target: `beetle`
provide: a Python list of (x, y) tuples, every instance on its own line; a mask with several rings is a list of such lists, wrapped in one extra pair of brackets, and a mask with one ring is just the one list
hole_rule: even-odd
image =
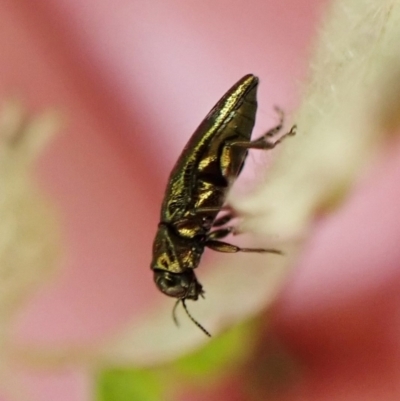
[[(189, 140), (177, 161), (169, 177), (161, 209), (160, 220), (153, 245), (153, 256), (151, 267), (154, 273), (154, 281), (159, 290), (166, 295), (177, 299), (173, 312), (173, 317), (176, 324), (175, 310), (178, 304), (182, 304), (188, 316), (206, 335), (211, 336), (188, 312), (185, 300), (197, 300), (199, 296), (204, 297), (204, 291), (194, 272), (206, 247), (216, 251), (228, 253), (245, 252), (266, 252), (281, 254), (277, 249), (243, 248), (220, 241), (234, 231), (234, 226), (226, 226), (235, 214), (225, 204), (228, 191), (241, 172), (249, 149), (272, 149), (286, 137), (295, 133), (295, 126), (278, 140), (271, 140), (283, 127), (283, 113), (278, 109), (280, 120), (278, 124), (256, 140), (251, 141), (251, 136), (255, 121), (257, 106), (256, 96), (259, 80), (255, 75), (248, 74), (233, 85), (211, 110)], [(224, 210), (229, 211), (224, 216), (218, 217), (219, 213)]]

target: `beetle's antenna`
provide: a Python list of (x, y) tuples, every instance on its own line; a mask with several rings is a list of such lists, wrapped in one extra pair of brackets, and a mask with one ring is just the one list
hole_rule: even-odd
[(173, 320), (176, 326), (179, 327), (179, 322), (176, 315), (176, 310), (178, 305), (181, 301), (181, 299), (178, 299), (175, 304), (173, 308), (172, 314)]
[[(187, 308), (185, 301), (185, 299), (180, 299), (182, 300), (178, 300), (178, 302), (181, 301), (186, 313), (192, 322), (199, 328), (209, 337), (211, 337), (211, 334), (197, 321), (192, 317)], [(177, 304), (176, 304), (174, 308), (175, 311), (175, 308)]]

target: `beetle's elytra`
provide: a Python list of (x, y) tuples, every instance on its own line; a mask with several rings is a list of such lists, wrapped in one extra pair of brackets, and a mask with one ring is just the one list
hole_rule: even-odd
[(232, 253), (241, 252), (267, 252), (281, 254), (279, 250), (243, 248), (221, 241), (233, 231), (233, 226), (226, 226), (234, 215), (228, 211), (223, 217), (216, 217), (224, 207), (228, 191), (240, 173), (249, 149), (273, 149), (285, 136), (295, 134), (294, 127), (277, 141), (272, 138), (281, 130), (283, 123), (282, 112), (279, 124), (258, 139), (251, 141), (251, 135), (255, 121), (257, 105), (256, 95), (259, 81), (256, 76), (249, 74), (240, 79), (219, 101), (209, 113), (191, 137), (175, 165), (170, 175), (161, 209), (160, 221), (153, 245), (153, 259), (150, 267), (154, 272), (154, 280), (159, 290), (168, 296), (177, 298), (177, 304), (181, 302), (190, 318), (205, 334), (210, 335), (187, 311), (185, 299), (196, 300), (204, 294), (202, 286), (197, 280), (194, 270), (198, 265), (205, 247), (221, 252)]

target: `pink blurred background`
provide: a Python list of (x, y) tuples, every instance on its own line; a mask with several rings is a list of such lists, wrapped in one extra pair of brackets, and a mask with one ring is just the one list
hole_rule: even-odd
[[(290, 111), (297, 104), (299, 81), (306, 75), (308, 54), (325, 1), (296, 0), (232, 1), (222, 0), (190, 2), (182, 0), (129, 1), (125, 0), (37, 0), (0, 0), (0, 97), (19, 96), (34, 113), (54, 106), (65, 114), (64, 128), (47, 149), (38, 166), (39, 181), (57, 205), (61, 220), (65, 247), (60, 275), (41, 290), (20, 316), (16, 325), (16, 335), (20, 342), (38, 344), (90, 344), (117, 330), (127, 319), (145, 312), (164, 296), (154, 289), (149, 268), (152, 237), (155, 232), (164, 185), (172, 165), (192, 132), (222, 94), (241, 76), (251, 72), (261, 78), (256, 136), (274, 121), (273, 105), (277, 104)], [(308, 364), (305, 384), (290, 390), (290, 399), (348, 400), (398, 399), (399, 325), (397, 321), (398, 276), (399, 192), (392, 183), (400, 179), (399, 148), (397, 143), (380, 167), (361, 183), (355, 196), (339, 214), (320, 222), (299, 266), (276, 308), (275, 327), (295, 354)], [(91, 377), (78, 366), (51, 372), (20, 370), (15, 373), (36, 400), (86, 401), (91, 399)]]

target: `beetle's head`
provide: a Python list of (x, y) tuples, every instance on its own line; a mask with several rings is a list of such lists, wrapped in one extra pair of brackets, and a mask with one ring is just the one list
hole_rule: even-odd
[(197, 280), (195, 275), (192, 270), (181, 273), (173, 273), (161, 270), (154, 270), (154, 280), (160, 291), (169, 296), (177, 298), (176, 304), (173, 309), (173, 320), (177, 326), (178, 322), (176, 314), (176, 309), (180, 302), (183, 306), (186, 313), (192, 322), (203, 331), (203, 333), (210, 337), (211, 335), (197, 320), (192, 317), (187, 308), (185, 301), (188, 299), (197, 300), (199, 296), (204, 297), (204, 292), (201, 285)]
[(188, 270), (182, 273), (174, 273), (167, 271), (154, 269), (154, 280), (159, 290), (168, 296), (180, 299), (186, 299), (197, 300), (199, 296), (203, 296), (204, 292), (201, 284), (197, 280), (196, 276), (192, 270)]
[(199, 238), (195, 239), (186, 238), (179, 236), (165, 224), (160, 224), (153, 245), (153, 258), (151, 267), (154, 272), (154, 280), (157, 287), (164, 294), (178, 299), (173, 310), (173, 318), (177, 325), (177, 319), (175, 313), (177, 305), (181, 302), (190, 320), (208, 336), (211, 334), (198, 322), (192, 317), (187, 308), (185, 299), (196, 300), (204, 294), (202, 286), (197, 280), (194, 270), (198, 265), (204, 249), (204, 244)]

